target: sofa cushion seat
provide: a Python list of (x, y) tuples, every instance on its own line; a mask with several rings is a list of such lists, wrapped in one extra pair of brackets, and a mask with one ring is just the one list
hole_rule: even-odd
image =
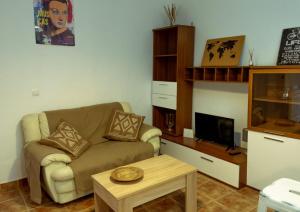
[(154, 151), (153, 145), (149, 143), (141, 142), (108, 141), (108, 142), (97, 144), (92, 146), (86, 151), (77, 159), (73, 160), (70, 165), (74, 173), (76, 187), (78, 194), (90, 192), (93, 190), (92, 183), (91, 175), (114, 168), (138, 161), (153, 157)]

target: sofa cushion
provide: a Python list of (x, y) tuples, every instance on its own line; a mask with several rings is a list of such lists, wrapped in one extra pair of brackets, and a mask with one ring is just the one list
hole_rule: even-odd
[(70, 124), (64, 121), (62, 121), (55, 132), (54, 132), (47, 138), (41, 140), (40, 143), (41, 144), (55, 147), (64, 151), (71, 154), (72, 156), (76, 158), (80, 156), (89, 146), (89, 142), (84, 139), (83, 138), (75, 128)]
[(123, 141), (137, 141), (138, 139), (139, 131), (145, 117), (144, 116), (140, 116), (132, 113), (128, 113), (116, 110), (112, 115), (111, 119), (106, 129), (106, 133), (104, 137), (109, 139)]
[(109, 141), (109, 142), (102, 143), (92, 146), (86, 151), (77, 159), (74, 160), (69, 164), (72, 169), (74, 173), (76, 187), (78, 194), (82, 194), (88, 192), (92, 192), (92, 180), (91, 175), (121, 166), (125, 165), (152, 157), (153, 157), (154, 153), (154, 149), (152, 144), (148, 143), (140, 142)]

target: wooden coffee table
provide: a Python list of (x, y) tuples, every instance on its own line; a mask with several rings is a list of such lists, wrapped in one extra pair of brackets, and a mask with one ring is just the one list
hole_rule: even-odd
[(92, 176), (93, 180), (95, 201), (95, 211), (109, 211), (111, 209), (118, 212), (132, 212), (134, 207), (135, 207), (179, 189), (185, 188), (186, 192), (185, 210), (188, 212), (193, 212), (197, 210), (197, 197), (196, 193), (197, 187), (196, 185), (197, 169), (192, 166), (167, 155), (164, 155), (152, 158), (128, 165), (138, 167), (144, 170), (144, 177), (141, 181), (134, 183), (116, 183), (110, 180), (110, 176), (113, 170), (106, 171)]

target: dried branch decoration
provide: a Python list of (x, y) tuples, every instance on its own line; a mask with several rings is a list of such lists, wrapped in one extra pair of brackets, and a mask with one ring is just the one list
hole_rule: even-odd
[(168, 4), (168, 6), (164, 6), (165, 11), (169, 19), (170, 23), (171, 26), (175, 24), (176, 18), (176, 8), (175, 4), (172, 3), (171, 8)]
[(254, 64), (254, 57), (253, 52), (254, 54), (254, 49), (248, 49), (249, 55), (249, 66), (253, 66)]

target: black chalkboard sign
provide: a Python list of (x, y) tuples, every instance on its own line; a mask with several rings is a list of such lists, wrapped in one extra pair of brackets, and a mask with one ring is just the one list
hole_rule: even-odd
[(280, 47), (277, 61), (277, 65), (296, 65), (300, 64), (300, 27), (295, 27), (297, 28), (292, 28), (284, 29), (282, 35)]

